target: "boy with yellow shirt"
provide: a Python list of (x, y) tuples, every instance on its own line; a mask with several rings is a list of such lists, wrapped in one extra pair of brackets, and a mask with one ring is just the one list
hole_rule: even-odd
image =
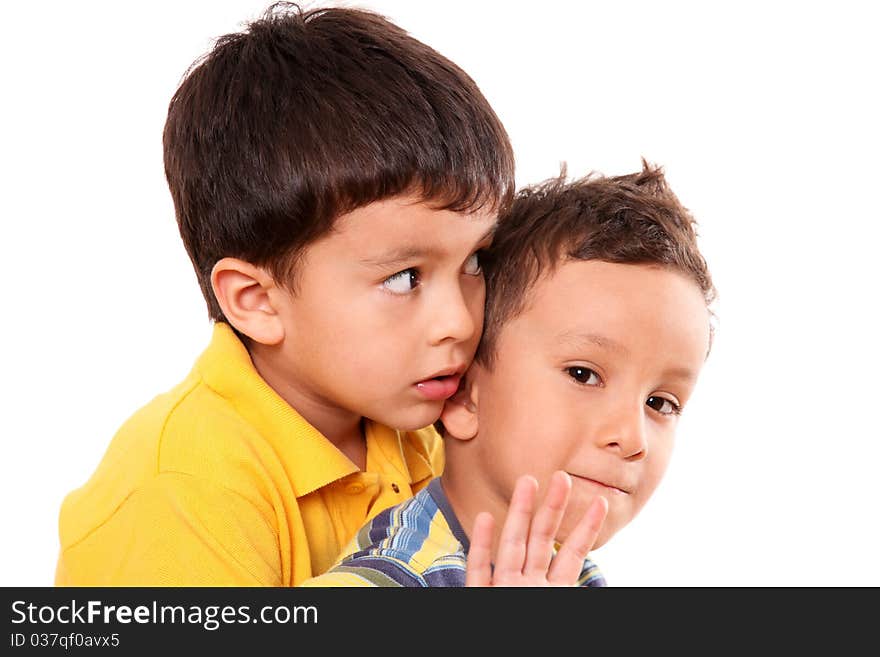
[(185, 380), (136, 412), (117, 433), (91, 479), (64, 499), (59, 524), (61, 546), (55, 584), (99, 586), (238, 585), (293, 586), (327, 569), (359, 527), (383, 509), (412, 496), (443, 470), (443, 448), (432, 425), (472, 359), (481, 332), (485, 287), (479, 258), (513, 189), (513, 154), (504, 128), (473, 81), (454, 64), (386, 20), (370, 12), (341, 8), (309, 10), (276, 5), (244, 31), (219, 38), (213, 49), (190, 70), (171, 101), (164, 133), (165, 168), (182, 239), (193, 264), (215, 328), (211, 342)]

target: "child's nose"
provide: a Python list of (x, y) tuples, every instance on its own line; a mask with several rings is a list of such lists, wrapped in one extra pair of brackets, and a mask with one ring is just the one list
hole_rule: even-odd
[(429, 337), (431, 344), (439, 344), (446, 341), (464, 341), (473, 337), (477, 327), (477, 322), (473, 316), (474, 311), (460, 286), (450, 286), (435, 300), (436, 310), (429, 328)]
[(600, 421), (600, 429), (597, 434), (597, 439), (601, 447), (611, 449), (619, 452), (621, 457), (628, 459), (641, 459), (647, 455), (648, 448), (644, 414), (640, 404), (628, 403), (620, 403), (611, 408), (606, 409), (604, 419)]

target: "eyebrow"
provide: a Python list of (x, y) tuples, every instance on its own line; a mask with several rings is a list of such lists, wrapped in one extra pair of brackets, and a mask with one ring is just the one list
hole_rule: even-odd
[(375, 257), (365, 258), (361, 260), (362, 264), (373, 267), (381, 267), (394, 265), (418, 258), (422, 258), (428, 256), (438, 256), (440, 252), (437, 248), (403, 247), (404, 248), (395, 249)]
[[(404, 246), (389, 251), (377, 256), (362, 259), (361, 263), (370, 267), (387, 267), (404, 263), (418, 258), (433, 257), (438, 257), (442, 255), (444, 251), (432, 246), (425, 247), (419, 246)], [(495, 225), (494, 225), (482, 235), (476, 243), (478, 248), (493, 237), (495, 230)]]
[(598, 347), (607, 351), (617, 352), (623, 354), (628, 354), (629, 350), (622, 344), (612, 339), (602, 335), (594, 333), (586, 333), (564, 332), (556, 336), (559, 341), (575, 347), (588, 344)]
[(696, 374), (691, 369), (680, 367), (675, 367), (664, 371), (663, 378), (668, 379), (676, 379), (689, 382), (696, 379)]
[[(626, 355), (630, 353), (628, 349), (622, 344), (604, 335), (593, 333), (586, 333), (564, 332), (557, 336), (560, 341), (570, 346), (577, 348), (586, 344), (596, 346), (604, 350)], [(663, 378), (690, 381), (696, 379), (696, 375), (694, 371), (685, 367), (673, 367), (663, 371)]]

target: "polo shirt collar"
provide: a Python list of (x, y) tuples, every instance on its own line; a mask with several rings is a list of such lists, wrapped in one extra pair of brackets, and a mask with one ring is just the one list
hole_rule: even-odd
[(375, 452), (370, 450), (377, 450), (381, 452), (385, 460), (391, 464), (401, 477), (411, 485), (419, 484), (436, 475), (432, 466), (428, 445), (425, 443), (426, 437), (422, 432), (402, 432), (368, 420), (366, 424), (366, 435), (368, 455), (368, 462), (372, 462), (371, 457)]
[[(302, 497), (326, 485), (359, 471), (355, 464), (272, 389), (255, 369), (247, 349), (228, 324), (216, 321), (210, 344), (197, 361), (196, 368), (206, 385), (230, 403), (235, 409), (274, 449), (285, 469), (296, 496)], [(417, 440), (401, 440), (400, 432), (374, 423), (367, 423), (367, 451), (376, 447), (410, 484), (422, 481), (431, 476), (430, 458), (425, 445)]]
[(430, 482), (426, 488), (427, 493), (432, 497), (435, 503), (445, 518), (448, 525), (452, 533), (462, 546), (463, 551), (466, 555), (470, 548), (468, 536), (461, 525), (446, 495), (442, 485), (442, 477), (436, 477)]

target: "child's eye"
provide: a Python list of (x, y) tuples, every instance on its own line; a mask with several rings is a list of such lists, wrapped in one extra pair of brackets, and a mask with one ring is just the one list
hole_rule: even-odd
[(601, 380), (597, 373), (591, 369), (583, 366), (573, 366), (567, 368), (566, 371), (569, 375), (579, 383), (586, 385), (601, 385)]
[(670, 399), (658, 396), (651, 396), (646, 400), (646, 405), (662, 415), (677, 415), (681, 413), (681, 407)]
[(411, 268), (401, 271), (384, 280), (382, 284), (389, 292), (396, 294), (406, 294), (410, 292), (418, 286), (420, 282), (420, 278), (418, 270), (414, 268)]
[(464, 273), (471, 275), (479, 275), (482, 271), (480, 252), (478, 250), (468, 258), (464, 265)]

